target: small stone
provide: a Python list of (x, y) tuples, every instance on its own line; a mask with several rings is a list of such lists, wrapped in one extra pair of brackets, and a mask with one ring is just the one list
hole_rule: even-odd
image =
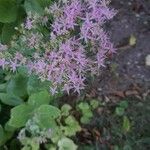
[(131, 6), (133, 4), (130, 2), (128, 2), (128, 5)]
[(110, 102), (110, 100), (106, 95), (105, 97), (105, 101), (106, 103)]
[(141, 16), (138, 14), (134, 15), (138, 18)]
[(146, 62), (145, 60), (146, 66), (150, 66), (150, 54), (146, 56)]
[(143, 24), (147, 25), (148, 23), (148, 21), (144, 21)]

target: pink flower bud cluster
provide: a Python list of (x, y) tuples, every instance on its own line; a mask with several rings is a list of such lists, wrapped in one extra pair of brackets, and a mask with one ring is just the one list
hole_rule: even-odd
[[(56, 94), (60, 88), (64, 91), (68, 93), (72, 91), (79, 93), (83, 89), (85, 88), (85, 81), (87, 73), (97, 74), (101, 67), (105, 66), (105, 60), (108, 54), (112, 54), (116, 51), (111, 42), (107, 32), (104, 30), (103, 26), (106, 22), (114, 17), (117, 12), (113, 9), (109, 8), (107, 5), (107, 0), (66, 0), (64, 3), (64, 0), (60, 0), (58, 2), (46, 9), (46, 10), (53, 18), (52, 24), (48, 22), (48, 16), (43, 16), (47, 20), (41, 18), (41, 25), (46, 25), (50, 30), (50, 40), (43, 40), (37, 38), (38, 33), (35, 33), (35, 28), (33, 33), (30, 34), (32, 38), (26, 40), (27, 45), (31, 48), (35, 49), (36, 51), (31, 60), (31, 58), (26, 61), (28, 67), (30, 72), (36, 73), (42, 80), (46, 80), (51, 81), (52, 85), (51, 84), (50, 90), (52, 94)], [(35, 21), (31, 18), (27, 18), (25, 25), (26, 30), (32, 33), (32, 23)], [(17, 65), (16, 61), (11, 62), (11, 66), (12, 72), (16, 70)], [(0, 66), (4, 67), (4, 60), (0, 60)], [(39, 49), (43, 49), (40, 52)]]

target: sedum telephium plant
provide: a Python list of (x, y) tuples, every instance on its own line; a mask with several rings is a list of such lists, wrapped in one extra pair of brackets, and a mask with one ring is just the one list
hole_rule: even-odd
[(115, 10), (108, 7), (109, 2), (106, 0), (60, 0), (51, 6), (45, 9), (44, 13), (40, 15), (30, 12), (28, 14), (26, 21), (22, 26), (21, 29), (16, 29), (22, 34), (18, 37), (14, 37), (15, 42), (11, 42), (11, 45), (7, 47), (7, 46), (0, 44), (0, 66), (4, 69), (9, 69), (14, 72), (15, 72), (18, 67), (23, 66), (27, 66), (29, 73), (33, 73), (38, 75), (41, 80), (46, 80), (51, 82), (50, 89), (51, 93), (56, 94), (59, 90), (64, 91), (68, 93), (72, 91), (79, 93), (83, 89), (85, 88), (85, 81), (87, 73), (91, 73), (93, 75), (98, 74), (101, 67), (105, 66), (105, 60), (109, 54), (115, 53), (115, 49), (110, 41), (108, 34), (103, 28), (105, 22), (113, 18), (116, 13)]

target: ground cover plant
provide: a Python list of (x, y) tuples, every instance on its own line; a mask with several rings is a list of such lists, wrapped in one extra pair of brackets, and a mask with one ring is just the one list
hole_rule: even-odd
[(24, 20), (26, 16), (28, 11), (36, 12), (41, 13), (43, 12), (44, 8), (48, 5), (50, 5), (53, 0), (43, 0), (45, 1), (39, 0), (4, 0), (0, 0), (0, 38), (3, 43), (9, 43), (12, 38), (13, 35), (18, 33), (15, 29), (15, 27), (19, 26)]
[[(32, 76), (28, 77), (24, 70), (20, 70), (17, 74), (11, 76), (6, 83), (1, 84), (1, 91), (0, 95), (1, 103), (1, 113), (5, 112), (7, 116), (2, 117), (1, 124), (1, 134), (0, 144), (1, 146), (11, 139), (12, 139), (10, 145), (8, 143), (10, 149), (18, 146), (17, 142), (20, 141), (24, 148), (21, 148), (20, 144), (20, 149), (39, 149), (42, 143), (44, 148), (49, 149), (55, 149), (59, 146), (59, 149), (77, 149), (77, 145), (69, 138), (75, 136), (77, 132), (81, 131), (80, 121), (83, 125), (89, 122), (93, 116), (93, 110), (97, 108), (99, 104), (96, 100), (92, 100), (88, 103), (89, 102), (80, 101), (76, 102), (74, 110), (69, 104), (65, 104), (61, 106), (55, 101), (60, 97), (60, 95), (50, 96), (48, 91), (49, 85), (48, 83), (40, 82), (37, 76)], [(81, 114), (77, 120), (75, 114)], [(12, 137), (15, 136), (15, 139)]]
[[(144, 93), (140, 92), (140, 87), (134, 84), (134, 90), (131, 91), (115, 92), (115, 96), (121, 97), (119, 100), (115, 97), (115, 102), (109, 100), (109, 96), (105, 95), (96, 95), (90, 84), (96, 76), (101, 76), (105, 69), (110, 68), (109, 74), (118, 79), (116, 72), (117, 67), (109, 61), (117, 51), (110, 37), (109, 28), (108, 24), (118, 12), (112, 6), (108, 0), (35, 0), (0, 0), (0, 150), (78, 150), (132, 150), (136, 149), (143, 150), (148, 150), (150, 147), (149, 114), (149, 92)], [(136, 37), (132, 34), (129, 40), (129, 45), (133, 47), (136, 45)], [(104, 84), (109, 85), (108, 81)], [(110, 63), (111, 67), (107, 67)]]

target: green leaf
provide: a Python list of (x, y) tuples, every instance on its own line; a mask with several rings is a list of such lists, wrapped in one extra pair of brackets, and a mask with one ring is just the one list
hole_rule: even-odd
[(77, 107), (82, 113), (82, 114), (87, 116), (91, 116), (91, 114), (92, 114), (90, 105), (86, 102), (81, 102)]
[(36, 118), (38, 121), (39, 126), (42, 128), (55, 128), (57, 125), (55, 119), (59, 117), (60, 117), (60, 110), (56, 107), (49, 105), (42, 105), (37, 109), (36, 114)]
[(27, 91), (28, 95), (30, 95), (34, 93), (39, 92), (40, 84), (40, 83), (36, 76), (31, 75), (29, 78), (27, 85)]
[(65, 135), (68, 136), (73, 136), (74, 135), (75, 136), (77, 131), (78, 133), (81, 129), (81, 128), (77, 120), (72, 116), (68, 116), (65, 120), (66, 127), (65, 125), (64, 127), (63, 125), (62, 130), (64, 130)]
[(80, 120), (81, 122), (81, 123), (85, 124), (89, 123), (90, 119), (93, 117), (93, 113), (92, 113), (90, 105), (86, 102), (81, 102), (78, 106), (79, 110), (82, 112), (82, 116)]
[(128, 102), (126, 101), (121, 101), (119, 104), (119, 106), (125, 109), (128, 107)]
[(45, 148), (48, 150), (57, 150), (57, 147), (53, 144), (45, 144)]
[(127, 116), (124, 116), (123, 119), (123, 131), (125, 132), (129, 132), (130, 130), (131, 124), (130, 126), (130, 121)]
[(11, 38), (14, 34), (16, 32), (15, 27), (16, 27), (16, 23), (8, 23), (4, 24), (4, 25), (2, 29), (1, 40), (3, 43), (8, 43), (11, 39)]
[(96, 109), (99, 105), (99, 104), (98, 100), (92, 100), (91, 99), (90, 104), (92, 108), (92, 109)]
[(26, 16), (26, 12), (23, 6), (21, 5), (23, 4), (19, 5), (18, 12), (17, 20), (16, 21), (17, 25), (18, 25), (23, 22)]
[(15, 95), (21, 97), (26, 98), (27, 94), (27, 83), (28, 79), (27, 76), (22, 76), (24, 75), (16, 74), (18, 75), (14, 75), (16, 76), (10, 80), (7, 87), (7, 93), (12, 94), (10, 95)]
[(39, 14), (43, 13), (43, 9), (38, 1), (39, 0), (26, 0), (24, 4), (24, 9), (25, 7), (26, 12), (35, 12), (33, 13), (37, 12), (35, 13), (41, 13)]
[(24, 0), (17, 0), (17, 4), (21, 4)]
[(119, 150), (119, 146), (117, 145), (115, 145), (114, 148), (114, 150)]
[(27, 89), (28, 95), (30, 95), (34, 93), (36, 93), (44, 90), (48, 90), (49, 88), (50, 83), (48, 82), (42, 82), (39, 80), (37, 76), (31, 75), (28, 80), (27, 85)]
[(7, 143), (7, 139), (8, 140), (12, 137), (13, 133), (14, 132), (5, 132), (5, 131), (1, 125), (0, 126), (0, 146), (4, 145), (5, 143), (6, 141)]
[(64, 133), (62, 131), (60, 127), (56, 126), (55, 127), (52, 132), (51, 137), (52, 142), (54, 143), (58, 143), (58, 142), (62, 137)]
[(11, 150), (17, 150), (20, 145), (20, 143), (18, 139), (12, 139), (10, 142), (10, 144)]
[(43, 116), (47, 116), (52, 119), (55, 119), (59, 117), (61, 113), (61, 112), (57, 107), (50, 105), (43, 105), (39, 107), (37, 111), (38, 111), (38, 115)]
[(81, 117), (80, 121), (82, 122), (80, 123), (87, 124), (91, 121), (90, 120), (92, 119), (86, 116), (82, 116), (84, 117)]
[(67, 104), (64, 104), (61, 108), (61, 114), (64, 116), (68, 116), (69, 115), (69, 111), (73, 108), (69, 105)]
[(6, 91), (7, 83), (4, 83), (0, 84), (0, 92), (5, 92)]
[(19, 128), (25, 126), (25, 125), (27, 121), (30, 117), (32, 114), (32, 112), (33, 108), (25, 104), (24, 104), (17, 106), (12, 109), (11, 110), (11, 117), (8, 123), (8, 125), (12, 126), (13, 127)]
[(125, 145), (123, 148), (123, 150), (132, 150), (132, 147), (129, 145)]
[(52, 0), (37, 0), (40, 5), (42, 8), (49, 7), (49, 6), (52, 2)]
[(11, 40), (13, 35), (17, 33), (17, 32), (19, 33), (16, 29), (15, 31), (15, 27), (16, 27), (22, 23), (26, 15), (24, 8), (21, 6), (16, 9), (18, 9), (17, 12), (18, 10), (17, 18), (15, 22), (7, 23), (4, 24), (2, 29), (1, 32), (1, 41), (6, 44), (8, 44)]
[(70, 126), (78, 125), (78, 123), (74, 117), (73, 116), (69, 116), (65, 119), (65, 123)]
[(59, 150), (77, 150), (77, 146), (71, 139), (64, 137), (58, 142), (58, 144)]
[(39, 150), (39, 143), (37, 143), (37, 139), (35, 138), (30, 139), (32, 138), (28, 138), (27, 146), (28, 145), (32, 146), (31, 147), (31, 150)]
[(119, 116), (123, 116), (124, 112), (124, 108), (120, 107), (117, 107), (115, 111), (115, 113)]
[(42, 92), (35, 93), (30, 96), (28, 100), (28, 104), (36, 108), (37, 108), (43, 104), (49, 104), (49, 103), (51, 99), (50, 100), (50, 96), (48, 92), (49, 91), (44, 90), (46, 91), (40, 91)]
[(20, 98), (16, 96), (7, 94), (8, 93), (0, 93), (0, 99), (2, 103), (7, 104), (5, 105), (15, 106), (19, 105), (23, 103), (23, 100)]
[(26, 66), (19, 66), (18, 69), (18, 73), (23, 76), (27, 76), (28, 74), (28, 70)]
[(17, 6), (16, 0), (0, 0), (0, 22), (4, 23), (8, 23), (13, 22), (16, 20), (17, 16), (18, 9)]
[(29, 145), (25, 145), (21, 150), (31, 150), (31, 147)]
[(14, 132), (16, 128), (13, 127), (9, 125), (9, 121), (7, 122), (6, 122), (4, 127), (5, 131), (10, 132)]
[(88, 111), (84, 111), (84, 113), (82, 115), (86, 117), (91, 118), (93, 117), (93, 114), (91, 110), (86, 110)]
[(0, 22), (0, 35), (2, 33), (2, 29), (4, 24)]
[(80, 105), (79, 103), (77, 107), (83, 112), (87, 110), (90, 110), (90, 107), (88, 103), (86, 102), (81, 102)]
[(2, 139), (4, 135), (4, 131), (2, 126), (0, 124), (0, 139)]

